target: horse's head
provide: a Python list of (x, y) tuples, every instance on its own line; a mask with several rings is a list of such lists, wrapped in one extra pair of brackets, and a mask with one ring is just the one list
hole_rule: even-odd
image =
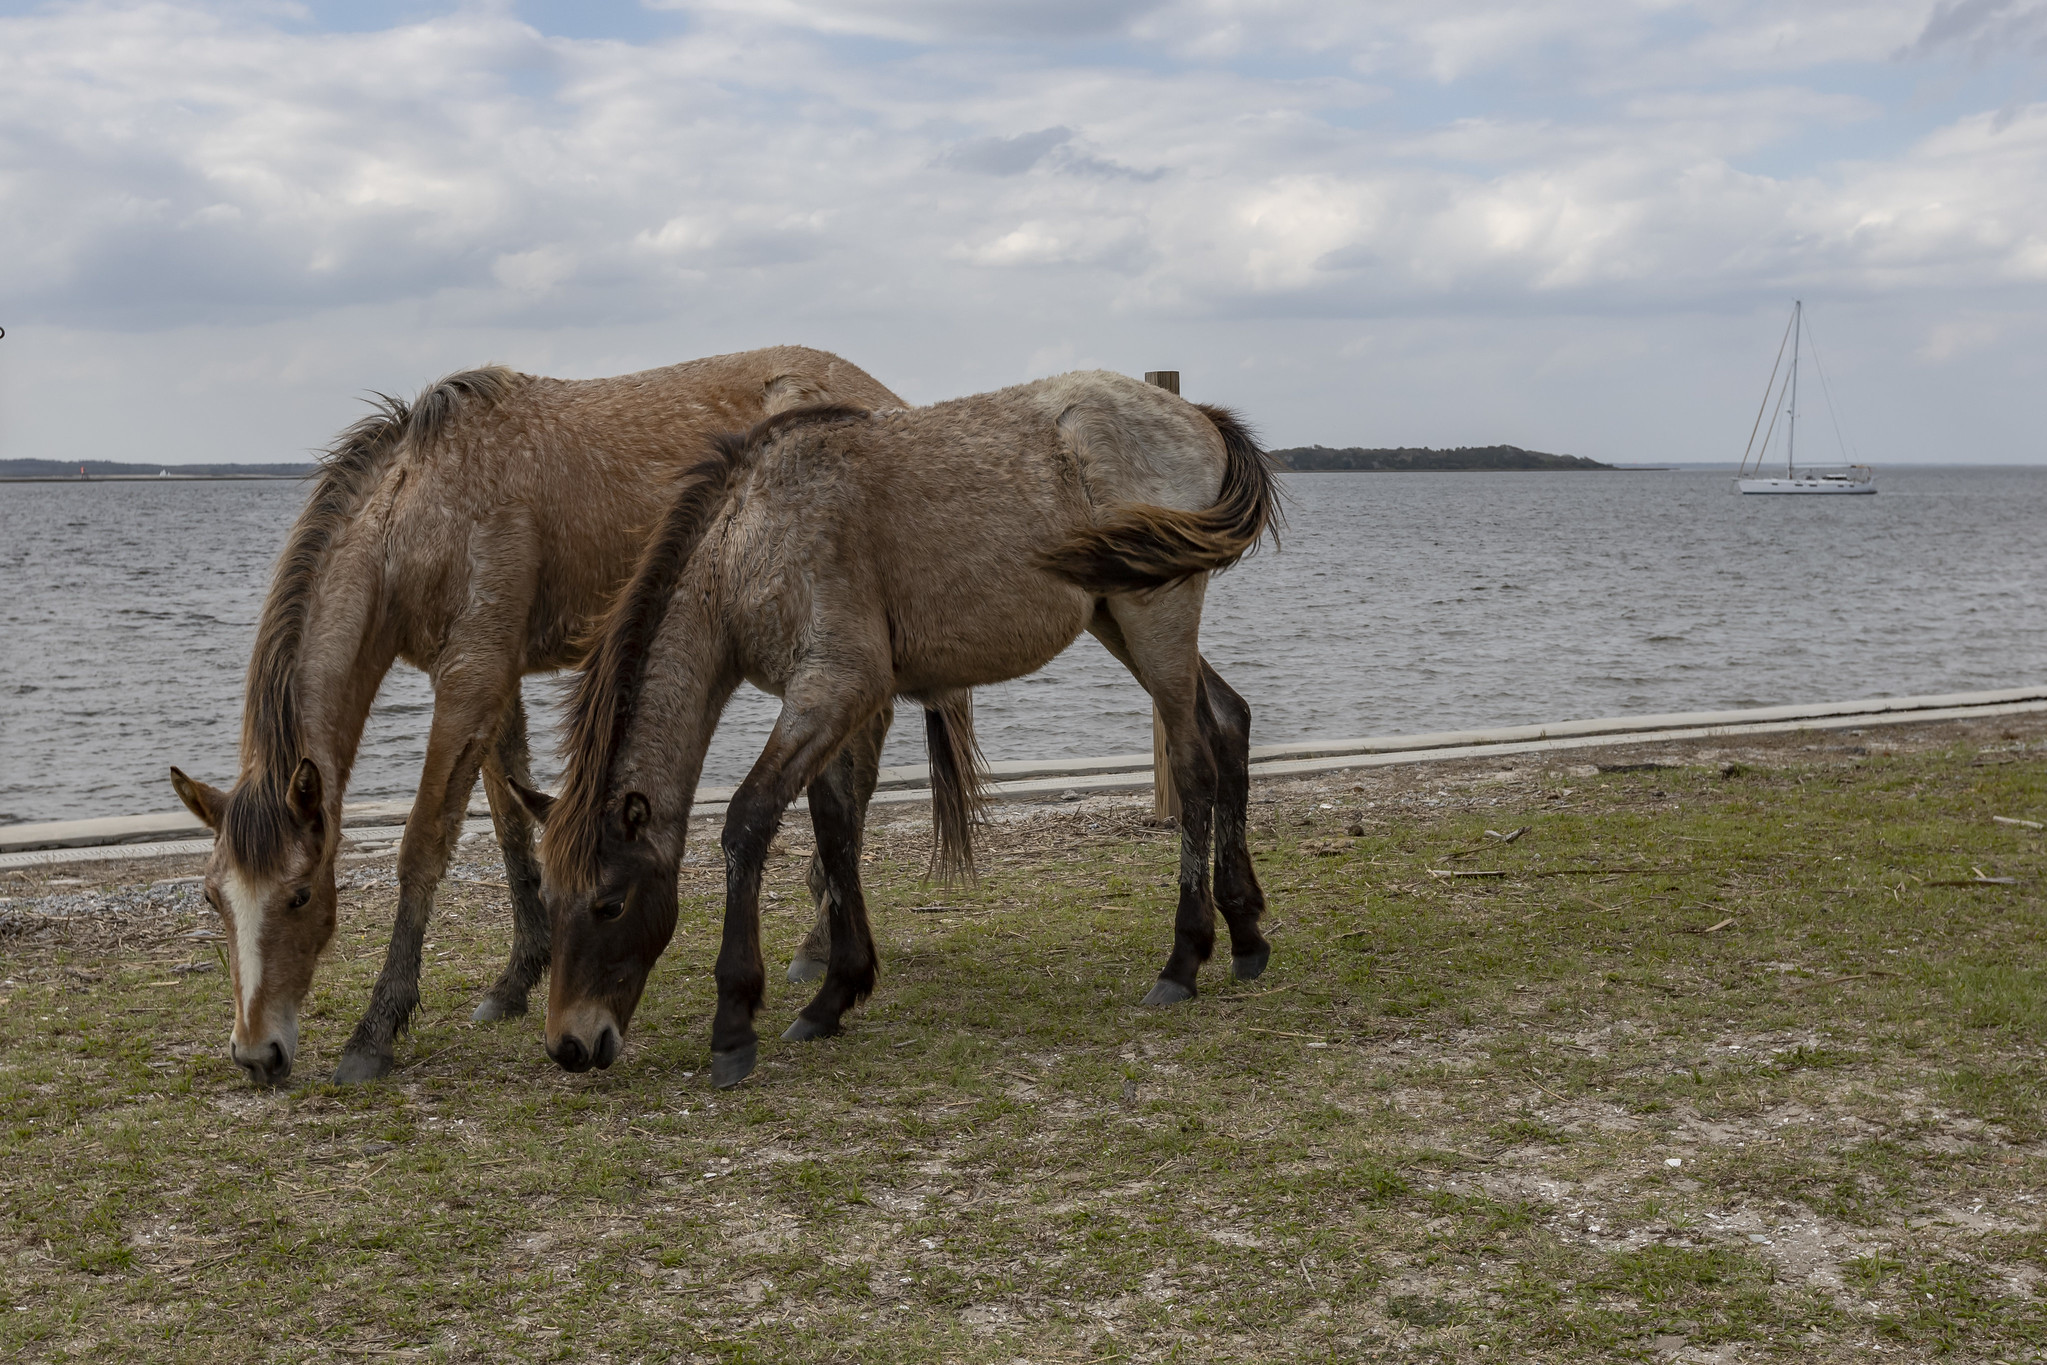
[[(607, 802), (580, 839), (550, 826), (545, 848), (561, 855), (572, 842), (575, 856), (544, 856), (542, 894), (551, 919), (552, 957), (545, 1037), (548, 1054), (565, 1069), (578, 1072), (614, 1062), (651, 970), (673, 936), (678, 916), (678, 857), (652, 836), (649, 799), (635, 790)], [(519, 791), (530, 810), (545, 822), (555, 803), (535, 792)]]
[(329, 840), (320, 768), (310, 759), (302, 759), (282, 788), (248, 775), (227, 793), (170, 769), (178, 797), (216, 836), (205, 879), (205, 897), (226, 923), (235, 1014), (230, 1040), (230, 1056), (259, 1085), (279, 1085), (290, 1075), (298, 1042), (298, 1010), (311, 982), (317, 958), (334, 934), (337, 918), (333, 840)]

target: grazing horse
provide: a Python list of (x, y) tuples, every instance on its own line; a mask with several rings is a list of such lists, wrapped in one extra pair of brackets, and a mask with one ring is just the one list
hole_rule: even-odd
[(765, 853), (786, 807), (805, 789), (830, 898), (830, 958), (824, 983), (784, 1038), (827, 1036), (875, 983), (876, 959), (859, 882), (860, 806), (828, 760), (894, 696), (928, 699), (1038, 670), (1086, 629), (1125, 664), (1158, 705), (1183, 812), (1175, 944), (1145, 1003), (1171, 1004), (1194, 996), (1197, 970), (1213, 951), (1215, 903), (1229, 924), (1236, 976), (1256, 977), (1270, 953), (1257, 925), (1264, 904), (1245, 842), (1250, 708), (1197, 653), (1206, 573), (1229, 566), (1277, 527), (1277, 490), (1265, 459), (1236, 417), (1111, 373), (1077, 373), (906, 412), (823, 406), (772, 416), (743, 436), (722, 437), (688, 479), (605, 622), (572, 694), (564, 787), (557, 801), (521, 793), (543, 822), (544, 888), (554, 941), (545, 1039), (552, 1058), (572, 1071), (613, 1062), (650, 970), (677, 923), (677, 877), (697, 775), (722, 709), (742, 678), (784, 699), (771, 739), (729, 805), (723, 833), (727, 895), (712, 1039), (714, 1083), (736, 1085), (755, 1064), (754, 1016), (764, 991), (757, 906)]
[[(230, 1055), (260, 1085), (288, 1076), (298, 1042), (297, 1011), (336, 923), (335, 867), (344, 792), (370, 707), (389, 667), (401, 658), (432, 678), (434, 705), (424, 766), (398, 855), (398, 906), (390, 944), (369, 1005), (339, 1061), (336, 1082), (371, 1080), (392, 1069), (394, 1040), (419, 1004), (420, 952), (434, 892), (449, 863), (480, 768), (505, 859), (515, 922), (510, 961), (474, 1012), (479, 1021), (520, 1015), (549, 958), (548, 922), (540, 898), (531, 819), (509, 784), (530, 784), (521, 676), (576, 664), (595, 624), (710, 436), (819, 401), (901, 407), (895, 395), (855, 365), (810, 348), (778, 346), (606, 379), (567, 381), (487, 368), (447, 376), (410, 403), (388, 398), (332, 446), (283, 552), (261, 617), (246, 682), (239, 779), (226, 793), (171, 769), (178, 796), (216, 835), (204, 893), (226, 922), (235, 1012)], [(937, 782), (973, 752), (965, 697), (931, 695), (946, 710), (927, 719)], [(862, 798), (871, 794), (888, 716), (876, 714), (843, 752), (839, 777)], [(959, 833), (969, 823), (956, 810), (940, 832)]]

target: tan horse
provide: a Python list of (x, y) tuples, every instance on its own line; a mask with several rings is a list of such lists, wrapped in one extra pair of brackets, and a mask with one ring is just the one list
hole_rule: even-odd
[(1232, 564), (1276, 524), (1276, 491), (1264, 457), (1235, 418), (1116, 374), (1078, 373), (905, 413), (826, 408), (787, 413), (721, 442), (690, 478), (611, 613), (575, 689), (561, 799), (522, 794), (545, 820), (544, 893), (552, 917), (553, 957), (546, 1035), (550, 1055), (570, 1070), (609, 1065), (677, 918), (677, 875), (696, 778), (721, 711), (742, 678), (784, 699), (770, 742), (730, 804), (722, 840), (729, 886), (712, 1038), (714, 1082), (735, 1085), (755, 1064), (754, 1016), (763, 993), (757, 898), (766, 850), (787, 805), (806, 789), (831, 898), (830, 968), (786, 1038), (823, 1037), (875, 984), (875, 955), (859, 884), (860, 809), (829, 759), (896, 695), (925, 699), (1034, 672), (1088, 629), (1132, 672), (1157, 703), (1183, 808), (1176, 943), (1145, 1003), (1187, 1000), (1215, 939), (1208, 865), (1214, 817), (1215, 895), (1231, 930), (1236, 975), (1256, 977), (1270, 954), (1256, 924), (1264, 905), (1245, 843), (1249, 709), (1197, 653), (1206, 573)]
[[(480, 1020), (522, 1015), (550, 951), (529, 817), (507, 783), (530, 784), (521, 675), (576, 664), (588, 632), (622, 582), (710, 435), (822, 400), (900, 408), (896, 396), (856, 366), (814, 349), (780, 346), (607, 379), (568, 382), (489, 368), (448, 376), (410, 403), (389, 399), (335, 444), (289, 537), (263, 611), (247, 678), (238, 782), (226, 793), (171, 770), (179, 798), (217, 834), (205, 894), (228, 924), (235, 1017), (229, 1050), (258, 1084), (288, 1076), (298, 1042), (297, 1011), (336, 923), (335, 865), (344, 792), (370, 707), (387, 670), (400, 658), (430, 675), (435, 699), (425, 762), (398, 856), (398, 910), (384, 967), (334, 1077), (342, 1083), (383, 1076), (419, 998), (420, 951), (435, 889), (449, 863), (480, 768), (504, 855), (515, 915), (510, 962), (475, 1011)], [(846, 748), (847, 781), (870, 794), (887, 717), (878, 717)], [(972, 753), (962, 698), (936, 698), (953, 708), (927, 725), (948, 752)]]

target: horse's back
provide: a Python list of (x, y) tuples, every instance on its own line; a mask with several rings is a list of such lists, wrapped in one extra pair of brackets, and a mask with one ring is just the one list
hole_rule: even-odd
[(349, 538), (380, 543), (387, 572), (387, 606), (408, 656), (421, 663), (435, 655), (458, 619), (480, 600), (527, 594), (525, 668), (555, 668), (571, 662), (574, 644), (624, 581), (681, 475), (703, 458), (717, 433), (749, 427), (777, 410), (823, 397), (872, 407), (899, 406), (901, 400), (858, 367), (826, 351), (785, 346), (704, 358), (620, 376), (575, 380), (516, 374), (486, 397), (467, 393), (449, 402), (429, 439), (405, 441), (364, 503)]

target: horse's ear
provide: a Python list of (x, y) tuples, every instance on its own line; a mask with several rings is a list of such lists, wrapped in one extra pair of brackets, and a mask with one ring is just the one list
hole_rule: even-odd
[(797, 407), (819, 404), (827, 401), (827, 394), (821, 386), (806, 376), (791, 374), (785, 374), (769, 380), (764, 385), (764, 414), (770, 417)]
[(544, 825), (558, 799), (530, 787), (508, 775), (506, 780), (515, 797), (536, 822)]
[(310, 757), (302, 757), (292, 776), (287, 795), (290, 808), (301, 825), (311, 828), (319, 824), (324, 814), (322, 804), (324, 785), (319, 767)]
[(636, 791), (626, 794), (622, 800), (619, 810), (622, 830), (627, 840), (636, 840), (651, 818), (651, 809), (647, 797)]
[(173, 786), (184, 806), (210, 830), (218, 831), (227, 795), (217, 788), (190, 778), (177, 767), (171, 766), (170, 771)]

